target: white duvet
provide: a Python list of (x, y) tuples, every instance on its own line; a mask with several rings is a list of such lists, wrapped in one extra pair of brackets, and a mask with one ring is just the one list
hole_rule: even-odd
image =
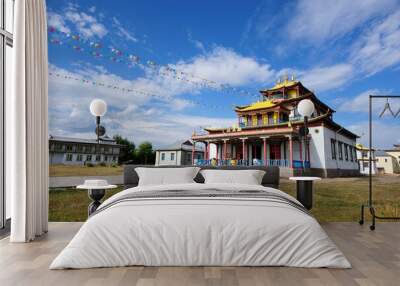
[[(125, 201), (114, 205), (89, 218), (72, 240), (51, 264), (49, 269), (107, 267), (135, 265), (156, 266), (280, 266), (350, 268), (350, 264), (314, 218), (290, 205), (260, 199), (232, 198), (197, 198), (157, 198), (134, 201)], [(286, 196), (295, 202), (295, 199), (278, 190), (261, 186), (230, 184), (194, 184), (189, 184), (137, 187), (126, 190), (115, 195), (102, 204), (100, 208), (115, 199), (131, 192), (177, 190), (202, 190), (212, 188), (232, 190), (263, 190)]]

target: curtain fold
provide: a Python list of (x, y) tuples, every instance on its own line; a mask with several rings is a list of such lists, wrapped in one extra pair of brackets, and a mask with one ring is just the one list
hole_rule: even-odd
[(14, 35), (14, 53), (13, 92), (10, 99), (10, 109), (6, 114), (6, 130), (8, 138), (6, 148), (7, 152), (6, 163), (9, 168), (8, 185), (11, 189), (11, 242), (26, 242), (30, 241), (46, 232), (48, 228), (48, 66), (46, 9), (44, 0), (20, 0), (15, 2)]

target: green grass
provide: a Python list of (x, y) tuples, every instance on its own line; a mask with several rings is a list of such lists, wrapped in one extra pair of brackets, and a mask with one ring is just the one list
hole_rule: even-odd
[[(325, 179), (315, 183), (314, 188), (314, 205), (312, 211), (313, 215), (321, 222), (336, 221), (358, 221), (360, 213), (360, 204), (368, 200), (368, 178), (363, 177), (361, 178), (347, 178)], [(49, 217), (50, 221), (85, 221), (87, 217), (87, 207), (90, 201), (85, 190), (67, 189), (50, 189), (50, 206)], [(400, 177), (390, 176), (374, 177), (374, 200), (377, 207), (377, 214), (388, 216), (400, 216)], [(282, 178), (280, 188), (291, 195), (295, 195), (295, 183)], [(107, 191), (106, 197), (108, 197), (122, 190), (122, 187), (111, 191)]]
[(122, 175), (123, 171), (123, 166), (95, 166), (91, 167), (85, 166), (63, 165), (50, 165), (49, 170), (49, 177), (60, 176), (103, 176), (118, 175)]

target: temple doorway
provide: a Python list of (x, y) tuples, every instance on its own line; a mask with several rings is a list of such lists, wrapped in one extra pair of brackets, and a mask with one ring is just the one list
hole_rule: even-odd
[(281, 148), (280, 143), (271, 143), (270, 146), (270, 159), (273, 160), (280, 160), (281, 158)]

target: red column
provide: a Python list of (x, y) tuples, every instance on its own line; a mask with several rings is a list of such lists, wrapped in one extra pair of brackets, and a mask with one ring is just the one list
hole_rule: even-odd
[(216, 149), (216, 158), (218, 161), (219, 157), (219, 144), (217, 143), (215, 143)]
[(263, 148), (264, 156), (263, 154), (264, 165), (267, 166), (267, 147), (266, 138), (263, 138)]
[(242, 139), (242, 148), (243, 160), (246, 160), (247, 158), (246, 146), (245, 139)]
[(195, 159), (195, 146), (196, 142), (194, 141), (193, 140), (192, 153), (192, 165), (196, 164), (195, 163), (194, 161)]
[(206, 160), (209, 160), (209, 155), (210, 143), (208, 142), (206, 142)]
[(226, 159), (227, 155), (227, 140), (224, 140), (223, 151), (223, 160), (226, 160), (227, 158)]
[(293, 167), (293, 141), (291, 135), (289, 138), (289, 156), (290, 160), (289, 165), (292, 169)]

